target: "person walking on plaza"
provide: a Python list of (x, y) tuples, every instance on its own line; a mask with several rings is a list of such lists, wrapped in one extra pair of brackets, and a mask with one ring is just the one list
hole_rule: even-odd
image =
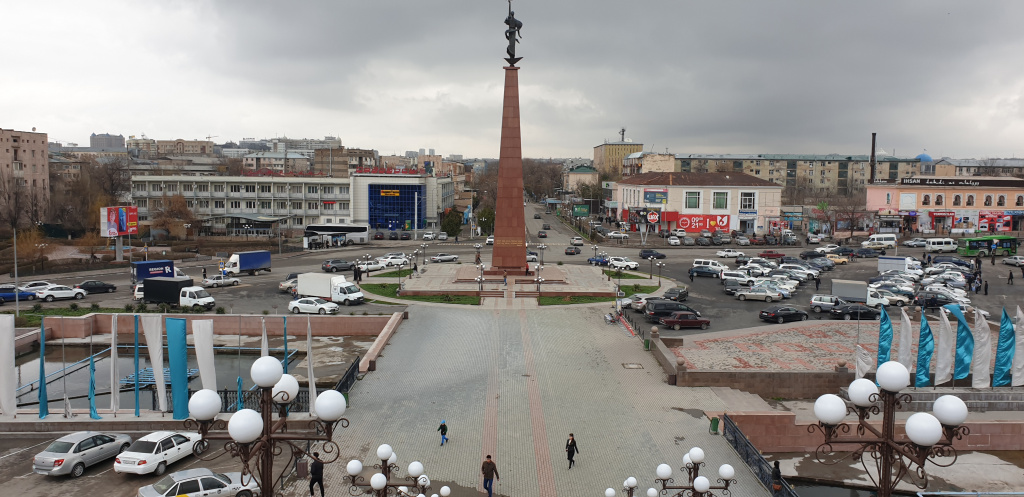
[(820, 282), (821, 284), (820, 276), (816, 276), (815, 279), (815, 286), (817, 292), (820, 288)]
[(507, 270), (505, 271), (503, 271), (503, 282), (507, 287)]
[(310, 496), (313, 497), (314, 493), (314, 486), (319, 485), (321, 497), (324, 497), (323, 470), (323, 464), (319, 459), (319, 452), (313, 452), (314, 459), (310, 467), (310, 481), (309, 486)]
[(692, 267), (688, 272), (690, 281), (693, 282), (694, 280), (694, 271)]
[(1012, 269), (1009, 273), (1007, 283), (1012, 286), (1013, 284), (1013, 274)]
[(204, 280), (207, 279), (207, 270), (205, 266), (204, 266), (202, 270), (202, 276)]
[(782, 479), (780, 466), (779, 461), (774, 461), (772, 472), (772, 487), (774, 492), (773, 495), (777, 493), (782, 490)]
[(447, 431), (448, 433), (448, 428), (445, 420), (442, 420), (440, 425), (437, 430), (441, 435), (441, 445), (442, 447), (447, 440), (448, 442)]
[(361, 281), (361, 272), (358, 266), (354, 266), (353, 272), (353, 278), (357, 283)]
[(568, 439), (566, 443), (566, 448), (567, 456), (569, 464), (569, 469), (573, 468), (574, 462), (574, 458), (575, 454), (579, 452), (577, 444), (572, 433), (570, 433)]
[(491, 455), (487, 455), (485, 460), (482, 465), (483, 481), (483, 487), (488, 493), (488, 497), (493, 497), (493, 483), (494, 479), (501, 479), (495, 464), (492, 460)]
[[(984, 295), (988, 295), (988, 281), (985, 281), (984, 284)], [(1012, 270), (1011, 273), (1012, 275)]]

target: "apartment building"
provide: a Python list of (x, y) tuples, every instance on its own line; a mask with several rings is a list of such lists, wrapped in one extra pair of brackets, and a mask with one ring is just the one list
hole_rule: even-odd
[(123, 135), (114, 135), (106, 133), (100, 134), (93, 133), (90, 137), (90, 147), (95, 148), (116, 148), (125, 149), (125, 139)]
[(309, 159), (304, 155), (293, 152), (254, 152), (243, 157), (243, 167), (249, 171), (269, 171), (275, 173), (306, 173), (310, 171)]
[(626, 141), (619, 141), (615, 142), (608, 142), (594, 147), (593, 167), (601, 173), (608, 174), (615, 176), (621, 175), (621, 169), (624, 159), (630, 154), (643, 151), (643, 144)]
[(622, 170), (622, 176), (627, 176), (645, 173), (662, 172), (681, 172), (679, 162), (674, 154), (661, 154), (650, 152), (635, 152), (625, 157), (623, 161)]
[(872, 215), (875, 228), (880, 232), (917, 231), (930, 234), (937, 234), (1015, 231), (1024, 229), (1024, 179), (1008, 177), (951, 176), (947, 177), (906, 178), (869, 185), (867, 189), (866, 208)]
[(162, 155), (212, 155), (214, 151), (214, 142), (206, 140), (185, 140), (181, 139), (171, 140), (156, 140), (144, 137), (137, 139), (133, 134), (124, 144), (136, 156), (142, 158), (150, 158)]
[(18, 202), (27, 217), (37, 221), (48, 204), (50, 195), (49, 188), (49, 158), (47, 134), (36, 132), (34, 128), (31, 132), (0, 128), (0, 202)]
[(374, 167), (377, 163), (375, 150), (358, 149), (342, 147), (335, 148), (324, 148), (315, 150), (313, 169), (313, 174), (335, 177), (347, 177), (350, 171), (367, 167)]

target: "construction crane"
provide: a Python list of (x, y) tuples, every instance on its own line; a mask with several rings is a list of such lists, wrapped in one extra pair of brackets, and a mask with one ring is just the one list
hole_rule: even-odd
[(208, 135), (207, 137), (206, 135), (206, 140), (209, 141), (213, 138), (219, 137), (219, 135)]

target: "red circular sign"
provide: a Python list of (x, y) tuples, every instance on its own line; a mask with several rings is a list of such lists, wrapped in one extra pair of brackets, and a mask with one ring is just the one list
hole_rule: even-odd
[(658, 223), (659, 221), (659, 212), (655, 211), (649, 211), (647, 215), (647, 221), (650, 223)]

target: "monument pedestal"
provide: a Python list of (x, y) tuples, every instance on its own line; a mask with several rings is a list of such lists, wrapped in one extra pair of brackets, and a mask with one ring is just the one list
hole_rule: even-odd
[(524, 204), (524, 193), (518, 86), (518, 67), (509, 66), (505, 68), (505, 80), (497, 192), (495, 212), (494, 244), (492, 251), (492, 267), (484, 271), (491, 276), (495, 274), (526, 275), (530, 273), (526, 258), (526, 234)]

